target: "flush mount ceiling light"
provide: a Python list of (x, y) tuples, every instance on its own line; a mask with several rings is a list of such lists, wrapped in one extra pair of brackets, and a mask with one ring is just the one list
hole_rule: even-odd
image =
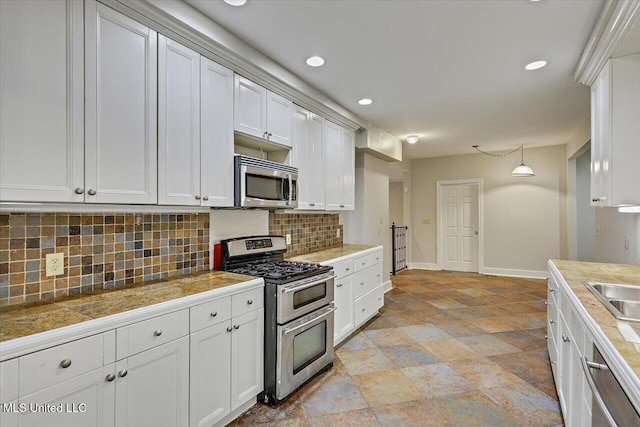
[(361, 105), (369, 105), (373, 103), (373, 100), (366, 98), (362, 98), (364, 99), (361, 99), (357, 102)]
[(238, 7), (246, 4), (247, 0), (224, 0), (224, 2), (232, 6)]
[(322, 57), (317, 56), (313, 56), (306, 59), (306, 63), (308, 66), (315, 67), (319, 67), (323, 65), (324, 65), (325, 61)]
[(530, 71), (539, 69), (545, 66), (546, 66), (547, 62), (543, 60), (539, 60), (541, 61), (535, 61), (528, 64), (525, 67), (526, 70)]
[(418, 142), (419, 138), (417, 135), (411, 135), (406, 138), (406, 142), (410, 144), (414, 144)]
[(489, 153), (479, 149), (479, 145), (474, 145), (473, 148), (477, 151), (483, 154), (491, 156), (496, 157), (502, 158), (519, 150), (521, 150), (521, 164), (512, 170), (511, 176), (518, 177), (530, 177), (535, 175), (531, 167), (527, 166), (524, 162), (523, 157), (524, 149), (523, 145), (522, 145), (511, 151), (501, 154)]

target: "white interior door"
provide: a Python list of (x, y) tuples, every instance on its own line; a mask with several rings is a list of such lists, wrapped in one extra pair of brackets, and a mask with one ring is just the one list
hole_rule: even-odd
[(479, 261), (478, 226), (478, 184), (457, 184), (455, 185), (446, 185), (442, 187), (440, 204), (442, 224), (441, 230), (443, 237), (441, 241), (443, 245), (443, 269), (457, 271), (478, 272)]

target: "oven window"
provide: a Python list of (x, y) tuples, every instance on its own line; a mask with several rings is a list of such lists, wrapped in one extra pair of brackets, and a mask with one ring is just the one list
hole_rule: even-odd
[(294, 292), (293, 299), (293, 308), (296, 309), (322, 299), (326, 297), (327, 293), (326, 288), (326, 282), (317, 285), (300, 291)]
[(266, 177), (258, 175), (246, 174), (246, 197), (270, 200), (282, 200), (284, 199), (283, 195), (284, 179), (275, 177)]
[(326, 326), (327, 322), (324, 321), (296, 335), (293, 342), (293, 374), (295, 375), (316, 360), (325, 354), (327, 341), (326, 340)]

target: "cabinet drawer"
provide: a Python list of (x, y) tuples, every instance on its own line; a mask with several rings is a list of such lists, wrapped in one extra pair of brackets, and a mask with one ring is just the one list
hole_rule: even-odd
[(231, 315), (231, 297), (224, 297), (207, 302), (191, 308), (190, 311), (190, 331), (194, 332), (230, 319)]
[(232, 295), (232, 316), (239, 316), (263, 307), (264, 293), (264, 289), (261, 287), (255, 289), (249, 290), (236, 295)]
[(369, 267), (378, 263), (382, 262), (382, 251), (377, 251), (373, 253), (357, 257), (353, 260), (354, 266), (354, 271), (358, 271)]
[(376, 288), (354, 301), (354, 310), (355, 326), (358, 327), (367, 319), (376, 313), (384, 304), (384, 295), (383, 286), (379, 286)]
[(0, 363), (0, 403), (8, 402), (18, 398), (19, 382), (19, 360), (17, 357), (16, 359), (8, 360), (4, 362)]
[(189, 334), (189, 312), (187, 308), (170, 314), (160, 316), (117, 329), (117, 360), (119, 360), (185, 336)]
[(106, 333), (93, 336), (61, 345), (24, 356), (19, 358), (19, 371), (20, 395), (24, 396), (34, 392), (54, 385), (103, 366), (105, 355), (109, 350), (114, 348), (115, 340), (114, 333), (111, 331)]
[(357, 298), (371, 291), (382, 283), (382, 264), (376, 264), (361, 271), (359, 271), (354, 275), (353, 288), (354, 298)]
[(335, 278), (338, 279), (351, 274), (354, 272), (354, 264), (353, 260), (348, 260), (336, 264), (333, 266)]

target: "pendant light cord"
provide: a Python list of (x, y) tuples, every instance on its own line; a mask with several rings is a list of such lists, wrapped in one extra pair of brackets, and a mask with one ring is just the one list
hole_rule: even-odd
[(523, 162), (523, 145), (520, 146), (508, 152), (501, 154), (490, 153), (482, 150), (480, 150), (478, 145), (473, 145), (472, 147), (479, 152), (483, 154), (495, 157), (502, 158), (515, 152), (521, 149), (522, 149), (521, 161), (522, 160)]

